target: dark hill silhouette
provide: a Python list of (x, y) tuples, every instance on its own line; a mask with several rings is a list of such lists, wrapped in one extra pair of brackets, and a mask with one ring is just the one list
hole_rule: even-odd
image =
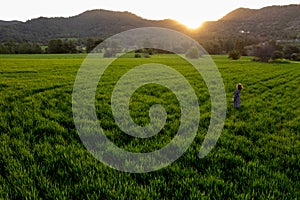
[(249, 34), (255, 37), (269, 39), (291, 39), (300, 38), (300, 4), (299, 5), (273, 6), (267, 7), (260, 9), (254, 9), (240, 8), (233, 11), (228, 14), (219, 20), (214, 22), (206, 22), (198, 31), (198, 37), (207, 38), (228, 38), (236, 36), (243, 34)]
[(221, 20), (225, 20), (244, 21), (260, 21), (264, 22), (277, 21), (289, 21), (300, 20), (300, 6), (298, 5), (290, 5), (286, 6), (273, 6), (267, 7), (260, 9), (254, 9), (240, 8), (231, 12), (222, 18)]
[(13, 21), (6, 21), (0, 20), (0, 26), (7, 25), (11, 25), (21, 23), (20, 21), (15, 21), (17, 20)]
[(29, 41), (47, 43), (49, 40), (57, 38), (80, 38), (84, 39), (90, 37), (102, 38), (103, 39), (120, 32), (134, 28), (145, 27), (161, 27), (168, 28), (187, 33), (200, 40), (206, 40), (223, 38), (232, 38), (242, 35), (248, 35), (254, 38), (271, 39), (291, 39), (300, 38), (300, 4), (298, 5), (276, 6), (267, 7), (260, 9), (254, 9), (240, 8), (229, 13), (218, 21), (208, 22), (204, 23), (202, 27), (192, 33), (183, 25), (173, 20), (147, 20), (128, 12), (118, 12), (103, 10), (91, 10), (75, 16), (64, 18), (63, 17), (49, 18), (42, 17), (22, 22), (14, 21), (8, 22), (4, 21), (0, 21), (0, 42), (6, 41), (10, 39), (18, 41)]
[(180, 31), (184, 31), (185, 26), (173, 20), (147, 20), (128, 12), (118, 12), (103, 10), (91, 10), (75, 16), (66, 18), (58, 17), (60, 18), (48, 18), (42, 17), (30, 20), (26, 22), (15, 24), (10, 24), (6, 26), (0, 26), (0, 39), (3, 41), (9, 38), (19, 41), (23, 40), (32, 41), (40, 41), (49, 40), (55, 38), (81, 38), (92, 37), (105, 38), (120, 32), (134, 28), (145, 27), (161, 27), (174, 29)]

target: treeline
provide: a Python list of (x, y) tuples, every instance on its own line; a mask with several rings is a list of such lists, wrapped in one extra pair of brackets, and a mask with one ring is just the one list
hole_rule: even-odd
[[(208, 40), (203, 42), (199, 40), (199, 42), (209, 54), (229, 54), (229, 57), (233, 59), (239, 59), (240, 55), (249, 56), (254, 56), (258, 61), (267, 62), (271, 60), (279, 59), (283, 58), (298, 61), (300, 60), (300, 41), (270, 41), (264, 42), (260, 39), (252, 36), (241, 36), (232, 38), (214, 39)], [(50, 54), (85, 53), (89, 53), (104, 40), (97, 38), (89, 38), (87, 39), (54, 39), (43, 45), (38, 43), (28, 42), (15, 42), (11, 40), (0, 44), (0, 54), (39, 54), (43, 53)], [(118, 49), (118, 44), (116, 43), (113, 48), (106, 48), (104, 52), (104, 57), (113, 57), (117, 52), (121, 52), (123, 50)], [(174, 47), (175, 52), (188, 53), (186, 51), (190, 49), (189, 44), (181, 44), (178, 46)], [(153, 53), (169, 53), (167, 52), (135, 52), (138, 53), (146, 53), (150, 55)]]
[(252, 36), (240, 36), (236, 37), (228, 37), (224, 38), (212, 39), (202, 38), (198, 39), (199, 42), (208, 53), (213, 55), (220, 54), (226, 54), (233, 50), (237, 50), (238, 51), (243, 55), (247, 55), (248, 53), (246, 49), (247, 46), (260, 43), (260, 39)]
[[(16, 42), (11, 40), (7, 42), (0, 44), (0, 54), (30, 54), (47, 53), (52, 54), (75, 53), (88, 53), (92, 51), (95, 47), (103, 41), (103, 39), (96, 38), (78, 39), (54, 39), (44, 44), (28, 42)], [(234, 49), (239, 51), (243, 55), (247, 55), (245, 48), (250, 45), (257, 44), (260, 42), (256, 38), (252, 37), (235, 37), (237, 38), (224, 39), (214, 39), (199, 41), (199, 42), (209, 54), (225, 54), (229, 52)], [(178, 48), (188, 49), (185, 44), (180, 44)], [(186, 51), (181, 52), (186, 54)], [(175, 50), (178, 52), (178, 49)]]
[(0, 44), (0, 54), (39, 54), (43, 53), (41, 46), (36, 43), (26, 42), (20, 43), (16, 43), (12, 41), (10, 41)]
[(250, 46), (248, 51), (251, 56), (254, 56), (256, 61), (267, 62), (276, 60), (281, 59), (287, 59), (295, 61), (300, 61), (300, 47), (299, 47), (295, 44), (291, 45), (291, 44), (282, 45), (279, 43), (272, 41), (268, 41), (270, 42), (266, 42), (256, 45)]
[(88, 53), (93, 50), (96, 46), (102, 42), (104, 40), (100, 39), (89, 38), (85, 40), (67, 39), (56, 39), (50, 40), (46, 45), (38, 44), (40, 43), (28, 42), (16, 42), (12, 40), (2, 43), (0, 43), (0, 54), (40, 54), (44, 53), (53, 54), (58, 54), (79, 53), (83, 53), (87, 52)]
[(300, 61), (300, 40), (295, 39), (295, 40), (286, 41), (276, 40), (278, 41), (273, 40), (265, 41), (260, 38), (256, 38), (249, 36), (244, 37), (235, 37), (231, 38), (215, 39), (207, 40), (203, 42), (200, 40), (199, 42), (209, 54), (214, 54), (212, 55), (221, 54), (229, 54), (229, 58), (234, 59), (238, 59), (242, 56), (254, 56), (256, 61), (267, 62), (278, 59), (287, 59), (296, 61)]

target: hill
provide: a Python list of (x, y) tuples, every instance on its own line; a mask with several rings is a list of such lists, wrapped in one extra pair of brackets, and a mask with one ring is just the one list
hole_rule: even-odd
[(243, 34), (247, 34), (256, 38), (267, 39), (291, 39), (300, 38), (300, 4), (298, 5), (274, 6), (267, 7), (260, 9), (256, 9), (240, 8), (233, 11), (228, 14), (219, 20), (212, 22), (206, 22), (197, 32), (197, 36), (200, 38), (231, 38)]
[(21, 23), (20, 21), (15, 21), (17, 20), (12, 21), (8, 21), (0, 20), (0, 26), (9, 25), (11, 25)]
[(75, 16), (65, 18), (61, 17), (49, 18), (41, 17), (24, 22), (14, 21), (0, 21), (0, 42), (6, 41), (10, 39), (18, 41), (29, 41), (45, 43), (52, 39), (59, 38), (78, 38), (84, 39), (88, 37), (95, 37), (104, 39), (117, 33), (134, 28), (145, 27), (161, 27), (173, 29), (185, 33), (190, 34), (198, 40), (207, 41), (223, 39), (230, 39), (242, 36), (248, 38), (250, 43), (256, 43), (252, 41), (262, 41), (270, 39), (279, 39), (290, 40), (300, 38), (300, 4), (298, 5), (273, 6), (257, 9), (239, 8), (229, 13), (218, 21), (212, 21), (204, 23), (198, 30), (191, 32), (183, 25), (171, 19), (163, 20), (150, 20), (142, 18), (134, 14), (127, 12), (119, 12), (104, 10), (90, 10)]
[(29, 21), (15, 24), (8, 24), (4, 26), (0, 26), (0, 39), (3, 41), (10, 39), (21, 41), (23, 40), (40, 42), (49, 40), (55, 38), (79, 38), (94, 37), (105, 38), (123, 31), (134, 28), (145, 27), (160, 27), (169, 28), (181, 31), (186, 30), (185, 26), (173, 20), (147, 20), (128, 12), (118, 12), (103, 10), (91, 10), (78, 15), (67, 18), (48, 18), (42, 17), (30, 20)]

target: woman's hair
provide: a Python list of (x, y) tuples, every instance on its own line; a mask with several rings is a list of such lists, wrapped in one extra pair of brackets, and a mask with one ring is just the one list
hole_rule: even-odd
[(243, 87), (241, 83), (238, 83), (237, 85), (237, 89), (241, 90), (242, 88), (243, 90)]

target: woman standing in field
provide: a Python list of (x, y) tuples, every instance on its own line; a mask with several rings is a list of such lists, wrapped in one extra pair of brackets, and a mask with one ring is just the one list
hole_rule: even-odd
[(233, 100), (234, 104), (235, 109), (236, 108), (239, 108), (240, 106), (240, 93), (243, 88), (242, 84), (240, 83), (236, 85), (238, 86), (237, 87), (235, 91), (234, 92)]

